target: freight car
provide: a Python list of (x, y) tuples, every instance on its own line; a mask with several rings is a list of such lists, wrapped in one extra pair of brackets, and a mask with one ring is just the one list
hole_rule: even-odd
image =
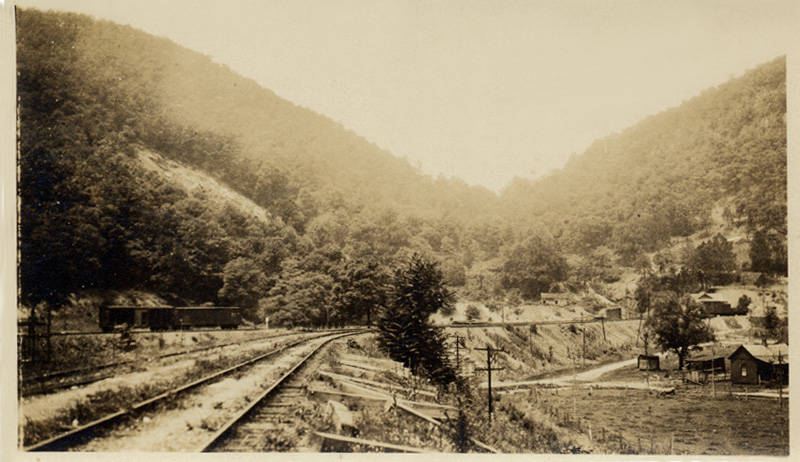
[(236, 329), (241, 323), (241, 310), (237, 307), (206, 307), (139, 306), (104, 305), (100, 307), (98, 319), (100, 328), (105, 332), (113, 331), (116, 326), (125, 325), (131, 328), (148, 328), (154, 331), (176, 329), (187, 329), (199, 327), (220, 327), (224, 329)]
[(210, 307), (201, 306), (197, 307), (178, 307), (174, 309), (173, 327), (177, 329), (185, 329), (195, 327), (214, 327), (218, 326), (224, 329), (236, 329), (241, 322), (241, 314), (239, 308), (235, 307)]

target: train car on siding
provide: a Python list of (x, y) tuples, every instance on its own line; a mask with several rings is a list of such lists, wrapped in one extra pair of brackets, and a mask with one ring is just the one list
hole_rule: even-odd
[(242, 322), (240, 307), (217, 307), (209, 306), (187, 307), (102, 305), (99, 311), (99, 327), (105, 332), (110, 332), (119, 327), (132, 328), (145, 328), (155, 331), (175, 329), (183, 329), (219, 327), (225, 329), (236, 329)]
[(110, 332), (119, 326), (125, 326), (129, 328), (148, 328), (152, 330), (163, 330), (171, 328), (173, 313), (173, 306), (139, 306), (117, 305), (102, 305), (99, 310), (99, 314), (98, 318), (99, 326), (104, 332)]
[(173, 324), (175, 329), (187, 329), (197, 327), (220, 327), (224, 329), (236, 329), (241, 322), (241, 310), (237, 307), (218, 307), (196, 306), (194, 307), (176, 307), (174, 310), (174, 319)]

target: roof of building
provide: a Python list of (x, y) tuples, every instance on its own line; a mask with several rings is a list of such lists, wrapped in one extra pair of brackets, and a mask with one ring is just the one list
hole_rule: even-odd
[(713, 359), (728, 358), (738, 349), (740, 345), (717, 345), (713, 347), (707, 346), (702, 349), (703, 350), (693, 352), (687, 360), (687, 362), (704, 361), (708, 361)]
[(740, 345), (728, 358), (732, 358), (739, 350), (743, 349), (755, 358), (768, 363), (778, 363), (780, 361), (784, 363), (788, 363), (788, 345), (783, 343), (764, 346), (763, 344), (745, 345)]

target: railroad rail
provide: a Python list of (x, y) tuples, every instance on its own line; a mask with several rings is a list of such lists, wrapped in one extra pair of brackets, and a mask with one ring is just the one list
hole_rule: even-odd
[[(171, 333), (194, 332), (231, 332), (242, 331), (247, 332), (252, 331), (265, 330), (261, 327), (240, 327), (230, 330), (225, 330), (218, 327), (211, 327), (209, 328), (175, 329), (165, 330), (152, 330), (144, 328), (134, 328), (127, 330), (131, 334), (160, 334)], [(119, 335), (119, 331), (104, 332), (100, 330), (94, 331), (60, 330), (62, 331), (50, 331), (49, 336), (83, 336), (106, 335)], [(43, 336), (48, 334), (40, 334)]]
[(348, 331), (334, 333), (328, 332), (311, 337), (304, 338), (267, 352), (243, 362), (167, 391), (145, 400), (132, 405), (128, 408), (105, 416), (74, 429), (23, 448), (24, 451), (63, 451), (91, 439), (100, 432), (108, 428), (126, 416), (133, 416), (158, 403), (171, 401), (186, 392), (202, 385), (210, 383), (233, 372), (238, 371), (281, 353), (300, 344), (324, 337), (330, 336), (332, 340), (347, 335), (352, 335), (366, 331)]
[[(113, 372), (93, 377), (87, 376), (99, 372), (131, 365), (142, 361), (137, 359), (109, 363), (93, 366), (58, 371), (26, 377), (22, 376), (20, 392), (20, 396), (32, 396), (70, 387), (90, 384), (114, 376)], [(301, 334), (304, 332), (286, 332), (247, 340), (241, 342), (235, 341), (203, 347), (162, 354), (150, 359), (159, 360), (170, 357), (192, 354), (219, 348), (223, 348), (234, 345), (243, 345), (283, 337)], [(81, 375), (85, 376), (77, 380), (45, 386), (46, 382), (58, 379), (64, 379)]]
[[(234, 416), (203, 444), (199, 448), (200, 452), (232, 451), (237, 452), (246, 451), (254, 446), (254, 441), (263, 441), (265, 431), (269, 431), (270, 427), (275, 425), (275, 420), (286, 414), (286, 409), (293, 406), (292, 399), (302, 395), (303, 385), (289, 383), (306, 363), (326, 345), (334, 340), (347, 336), (356, 335), (364, 332), (353, 332), (339, 335), (323, 342), (302, 358), (290, 369), (250, 403), (247, 407)], [(283, 401), (279, 398), (289, 399)]]

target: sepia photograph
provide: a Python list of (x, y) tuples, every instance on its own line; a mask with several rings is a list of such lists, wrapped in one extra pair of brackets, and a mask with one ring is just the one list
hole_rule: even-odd
[(790, 201), (791, 95), (800, 6), (793, 1), (388, 0), (176, 0), (17, 0), (2, 6), (10, 76), (8, 168), (9, 195), (3, 205), (13, 234), (2, 238), (11, 286), (4, 298), (4, 350), (6, 434), (17, 458), (74, 451), (105, 460), (141, 451), (168, 457), (200, 453), (338, 454), (349, 458), (363, 453), (610, 456), (678, 460), (699, 456), (790, 457), (790, 276)]

